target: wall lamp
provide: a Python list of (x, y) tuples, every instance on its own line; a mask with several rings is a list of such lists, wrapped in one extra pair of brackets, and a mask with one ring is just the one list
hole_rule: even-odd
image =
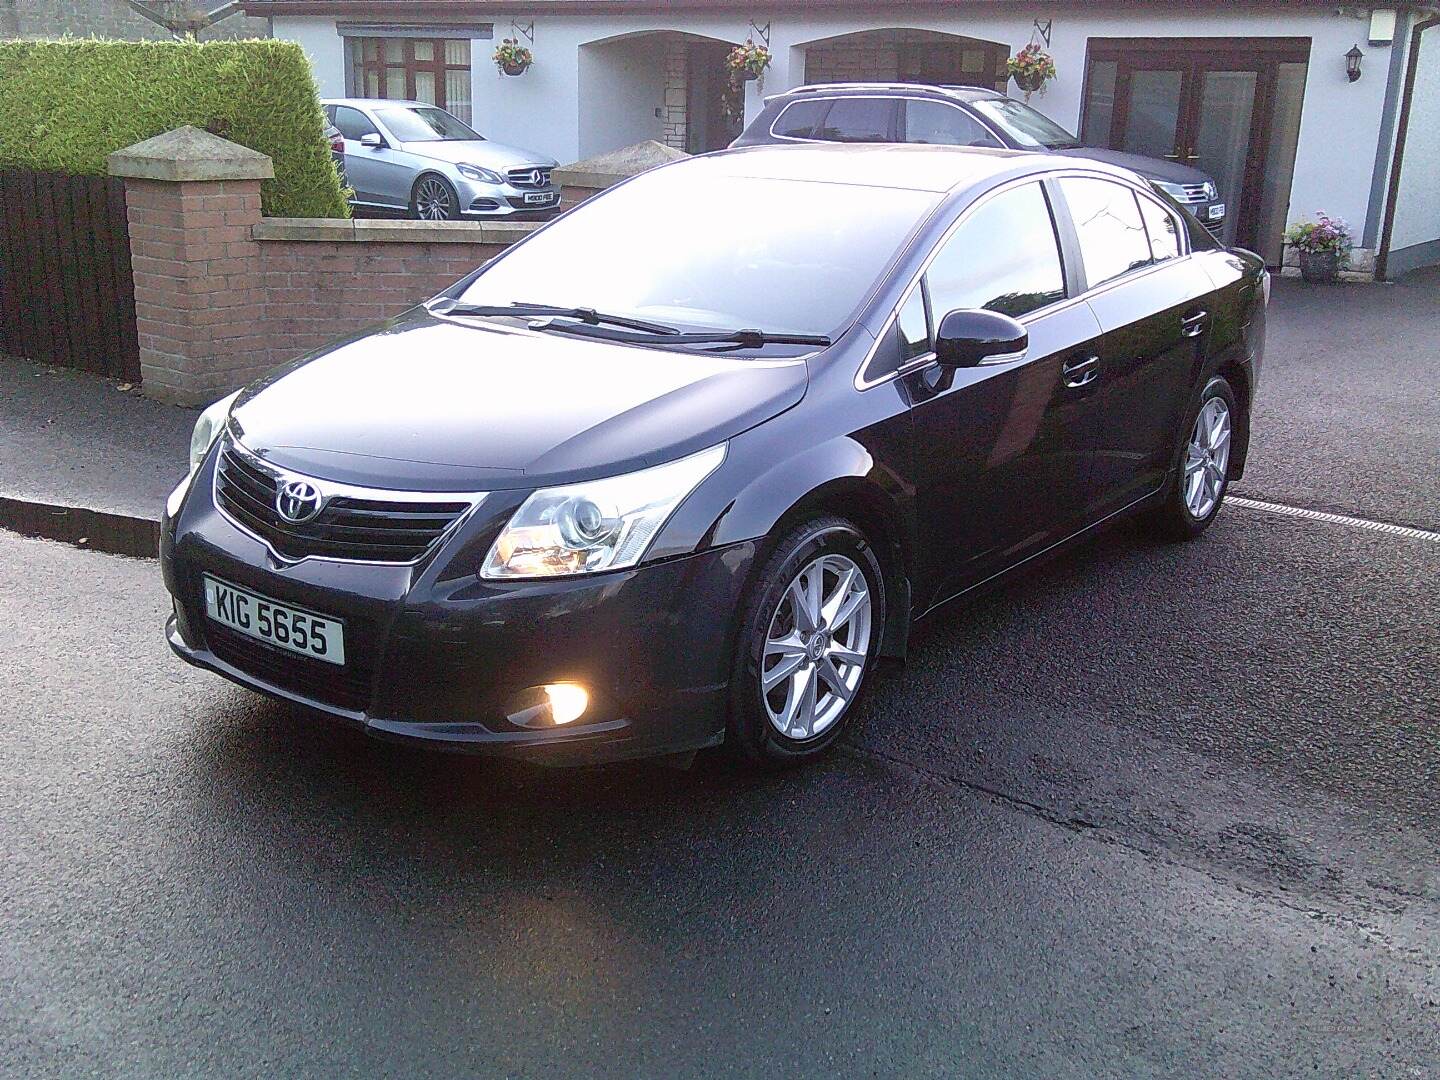
[(1361, 63), (1363, 55), (1357, 44), (1353, 46), (1345, 55), (1347, 78), (1352, 83), (1358, 81), (1361, 76)]

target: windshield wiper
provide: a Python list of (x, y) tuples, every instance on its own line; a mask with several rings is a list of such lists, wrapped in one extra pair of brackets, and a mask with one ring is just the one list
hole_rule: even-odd
[(570, 318), (590, 326), (611, 325), (659, 336), (674, 336), (680, 334), (674, 327), (621, 316), (602, 313), (590, 308), (570, 307), (525, 303), (497, 306), (454, 303), (446, 309), (437, 305), (430, 309), (435, 313), (448, 316)]
[(757, 329), (687, 333), (669, 331), (662, 333), (636, 333), (621, 331), (610, 331), (603, 328), (578, 325), (554, 324), (546, 328), (554, 331), (582, 334), (624, 343), (678, 345), (733, 344), (745, 348), (757, 348), (774, 344), (805, 345), (821, 347), (834, 344), (829, 336), (770, 332)]

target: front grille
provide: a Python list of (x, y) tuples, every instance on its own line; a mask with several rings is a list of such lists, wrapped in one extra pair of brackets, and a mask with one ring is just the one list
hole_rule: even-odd
[(371, 684), (371, 668), (369, 663), (355, 659), (363, 647), (364, 628), (352, 619), (345, 622), (347, 662), (343, 667), (290, 653), (207, 619), (205, 633), (211, 652), (223, 662), (268, 684), (338, 708), (359, 712), (364, 711), (369, 703)]
[(1184, 204), (1197, 204), (1207, 202), (1209, 198), (1204, 184), (1182, 185), (1183, 194), (1176, 197), (1178, 201)]
[(1223, 221), (1207, 222), (1203, 223), (1205, 228), (1210, 234), (1219, 239), (1223, 230), (1224, 225)]
[(471, 502), (394, 500), (337, 494), (328, 497), (320, 514), (312, 521), (296, 525), (281, 518), (276, 505), (280, 476), (227, 444), (222, 450), (216, 472), (215, 494), (218, 505), (237, 523), (266, 542), (281, 557), (297, 560), (308, 557), (402, 564), (418, 560), (471, 506)]
[(521, 166), (509, 170), (506, 177), (512, 185), (518, 188), (538, 189), (550, 186), (552, 178), (552, 171), (550, 167), (536, 166)]

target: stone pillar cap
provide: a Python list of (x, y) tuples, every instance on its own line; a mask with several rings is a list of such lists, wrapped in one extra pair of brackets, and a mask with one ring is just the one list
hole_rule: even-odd
[(690, 156), (684, 152), (654, 140), (646, 140), (640, 143), (612, 151), (555, 169), (552, 176), (556, 183), (578, 187), (601, 188), (612, 186), (622, 180), (661, 165)]
[(186, 125), (113, 152), (107, 158), (108, 171), (113, 176), (169, 181), (214, 181), (274, 178), (273, 162), (269, 156), (229, 141), (194, 126)]

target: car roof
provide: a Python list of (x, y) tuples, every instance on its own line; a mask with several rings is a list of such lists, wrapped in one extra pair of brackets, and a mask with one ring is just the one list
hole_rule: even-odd
[(1078, 162), (1075, 158), (1024, 151), (916, 144), (878, 144), (806, 143), (742, 147), (679, 161), (664, 167), (665, 171), (688, 170), (723, 176), (840, 184), (888, 189), (946, 193), (992, 181), (1060, 169), (1084, 169), (1132, 179), (1127, 171), (1097, 162)]
[(970, 101), (986, 99), (1005, 99), (1007, 95), (990, 87), (951, 84), (898, 83), (882, 82), (840, 82), (834, 83), (808, 84), (785, 91), (767, 98), (767, 102), (813, 95), (818, 96), (842, 96), (854, 94), (876, 94), (884, 96), (905, 96), (932, 95), (937, 97)]
[(434, 106), (429, 103), (411, 100), (397, 99), (347, 98), (322, 98), (320, 104), (325, 105), (341, 105), (364, 108)]

